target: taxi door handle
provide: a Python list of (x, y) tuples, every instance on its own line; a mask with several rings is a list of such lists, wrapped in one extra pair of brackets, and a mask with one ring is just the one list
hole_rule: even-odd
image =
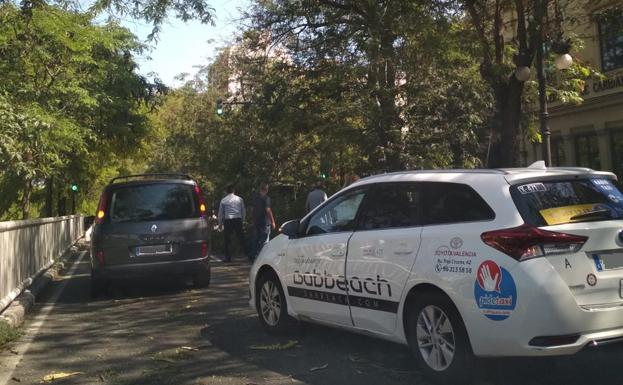
[(331, 256), (336, 257), (343, 257), (345, 255), (345, 251), (342, 249), (336, 249), (331, 251)]
[(396, 255), (409, 255), (413, 253), (413, 250), (400, 250), (393, 253)]

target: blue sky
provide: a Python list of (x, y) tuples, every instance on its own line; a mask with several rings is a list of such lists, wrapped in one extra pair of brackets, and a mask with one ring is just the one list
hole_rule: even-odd
[[(185, 23), (171, 17), (162, 28), (157, 43), (152, 43), (153, 49), (137, 60), (140, 66), (139, 72), (146, 75), (151, 72), (155, 72), (164, 83), (173, 87), (181, 85), (174, 80), (175, 76), (184, 72), (192, 74), (196, 72), (195, 65), (204, 65), (211, 61), (220, 47), (223, 47), (232, 42), (240, 22), (236, 20), (240, 17), (239, 8), (249, 6), (251, 0), (214, 0), (209, 3), (215, 10), (215, 26), (206, 25), (193, 21)], [(125, 19), (122, 23), (143, 41), (152, 29), (152, 25), (137, 21)]]

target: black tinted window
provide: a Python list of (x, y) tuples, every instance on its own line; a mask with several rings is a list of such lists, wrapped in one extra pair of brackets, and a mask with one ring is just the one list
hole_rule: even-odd
[[(615, 219), (623, 219), (623, 194), (617, 182), (608, 179), (597, 178), (593, 179), (581, 179), (525, 183), (511, 187), (511, 193), (514, 201), (519, 211), (526, 223), (538, 226), (553, 225), (574, 222)], [(602, 214), (593, 216), (584, 214), (596, 212)]]
[(364, 230), (418, 226), (420, 223), (420, 211), (422, 206), (420, 189), (417, 184), (411, 183), (402, 183), (398, 184), (390, 184), (380, 185), (375, 188), (371, 196), (367, 201), (365, 215), (364, 213), (359, 229)]
[(189, 218), (198, 215), (192, 186), (180, 184), (154, 184), (150, 185), (141, 185), (121, 187), (113, 191), (110, 202), (110, 217), (111, 223), (145, 221)]
[(426, 183), (425, 192), (426, 195), (423, 220), (424, 224), (440, 224), (490, 220), (495, 218), (494, 212), (480, 196), (469, 186), (463, 184), (451, 183)]

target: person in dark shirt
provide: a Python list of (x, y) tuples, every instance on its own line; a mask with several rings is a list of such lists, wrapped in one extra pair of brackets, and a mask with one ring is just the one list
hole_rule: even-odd
[(276, 226), (271, 206), (271, 201), (268, 195), (268, 183), (261, 183), (259, 191), (254, 200), (253, 222), (255, 230), (256, 238), (255, 252), (252, 255), (252, 260), (258, 255), (262, 248), (269, 240), (272, 228), (274, 230)]

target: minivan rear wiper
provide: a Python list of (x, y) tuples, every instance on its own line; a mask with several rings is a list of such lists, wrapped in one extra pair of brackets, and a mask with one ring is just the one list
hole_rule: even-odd
[(589, 220), (610, 219), (614, 219), (609, 209), (600, 209), (576, 215), (569, 218), (571, 221), (584, 220)]

